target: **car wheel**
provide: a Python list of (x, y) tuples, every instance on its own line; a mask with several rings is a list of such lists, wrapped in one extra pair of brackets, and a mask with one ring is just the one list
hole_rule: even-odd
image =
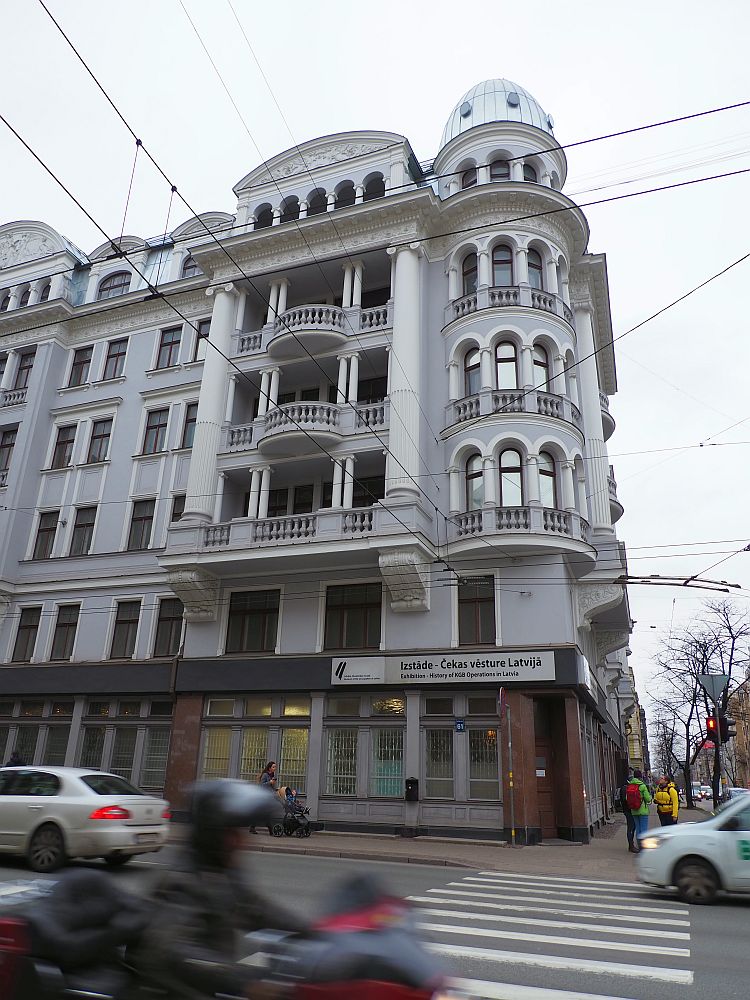
[(27, 860), (30, 868), (34, 871), (42, 873), (54, 872), (64, 864), (66, 859), (64, 839), (60, 830), (56, 825), (49, 823), (38, 828), (32, 836), (27, 852)]
[(124, 865), (132, 859), (132, 855), (121, 853), (114, 853), (104, 857), (104, 862), (111, 867), (119, 867)]
[(276, 837), (282, 837), (284, 833), (284, 829), (282, 823), (274, 823), (271, 829), (272, 835)]
[(704, 861), (696, 858), (685, 860), (678, 865), (674, 878), (679, 895), (684, 902), (703, 905), (713, 903), (720, 887), (718, 876), (712, 866)]

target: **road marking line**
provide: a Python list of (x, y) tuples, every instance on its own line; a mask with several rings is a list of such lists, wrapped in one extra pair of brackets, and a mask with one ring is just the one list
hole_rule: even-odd
[[(501, 899), (513, 901), (521, 901), (537, 904), (547, 903), (559, 906), (563, 905), (571, 907), (589, 907), (593, 909), (612, 910), (623, 912), (634, 910), (641, 912), (645, 911), (642, 905), (600, 903), (589, 900), (573, 900), (503, 893), (487, 891), (474, 891), (455, 889), (440, 889), (426, 890), (431, 893), (438, 892), (453, 895), (476, 897), (484, 899)], [(655, 907), (648, 905), (648, 912), (667, 914), (673, 916), (689, 916), (689, 911), (685, 909)], [(448, 886), (462, 886), (462, 882), (449, 882)]]
[(580, 958), (568, 958), (524, 952), (512, 952), (462, 946), (455, 946), (427, 943), (428, 949), (437, 953), (462, 958), (471, 958), (505, 964), (512, 964), (569, 970), (577, 973), (588, 972), (597, 974), (646, 979), (653, 979), (685, 985), (692, 985), (694, 978), (693, 972), (689, 970), (656, 967), (591, 960)]
[(635, 946), (632, 942), (604, 941), (543, 934), (528, 934), (521, 932), (493, 930), (483, 928), (425, 923), (419, 922), (418, 927), (425, 931), (465, 936), (498, 938), (506, 940), (524, 941), (558, 945), (566, 947), (632, 952), (637, 946), (638, 954), (652, 954), (685, 958), (690, 958), (690, 948), (684, 948), (639, 944)]
[[(630, 882), (618, 882), (614, 881), (610, 882), (600, 879), (584, 879), (566, 876), (546, 875), (540, 875), (520, 873), (525, 879), (539, 881), (562, 882), (580, 883), (603, 886), (618, 886), (628, 888), (637, 888), (638, 883)], [(498, 876), (505, 877), (513, 873), (501, 871), (482, 871), (478, 874), (485, 876)]]
[(494, 877), (466, 876), (462, 881), (469, 883), (474, 883), (503, 886), (509, 885), (522, 887), (528, 891), (537, 892), (545, 892), (557, 894), (574, 894), (583, 896), (593, 894), (603, 894), (611, 897), (627, 899), (632, 898), (646, 898), (647, 894), (641, 885), (628, 890), (603, 887), (562, 886), (544, 885), (543, 883), (527, 882), (522, 878), (518, 879), (510, 876), (504, 877)]
[[(562, 929), (580, 929), (598, 933), (614, 933), (627, 936), (638, 936), (662, 939), (669, 938), (677, 940), (690, 940), (690, 933), (670, 931), (639, 928), (624, 928), (620, 926), (604, 925), (597, 925), (575, 922), (525, 918), (523, 922), (524, 926), (530, 925)], [(490, 922), (509, 923), (518, 926), (518, 919), (513, 916), (502, 916), (472, 912), (458, 914), (452, 910), (436, 909), (425, 907), (419, 907), (419, 913), (437, 916), (457, 917)], [(640, 944), (633, 943), (633, 947), (641, 948)]]
[(449, 983), (449, 988), (468, 993), (471, 997), (486, 998), (486, 1000), (628, 1000), (623, 997), (612, 997), (599, 994), (593, 994), (526, 986), (508, 983), (501, 983), (462, 978), (452, 978)]
[[(595, 900), (601, 897), (586, 892), (570, 891), (559, 889), (521, 885), (509, 880), (504, 882), (487, 880), (468, 877), (460, 881), (447, 883), (456, 886), (461, 885), (472, 888), (509, 890), (515, 888), (520, 888), (523, 892), (552, 899), (558, 897), (587, 900)], [(643, 902), (649, 901), (654, 898), (645, 893), (641, 895), (625, 895), (619, 898), (610, 894), (609, 898), (615, 899), (618, 903)], [(687, 911), (685, 906), (675, 901), (659, 899), (660, 905), (666, 906), (673, 910)]]
[[(690, 927), (690, 920), (676, 920), (659, 917), (652, 917), (634, 916), (615, 913), (606, 913), (537, 906), (526, 906), (510, 904), (487, 902), (480, 902), (474, 899), (464, 900), (434, 896), (413, 896), (406, 897), (410, 902), (427, 903), (444, 903), (462, 907), (477, 906), (505, 911), (526, 912), (537, 912), (560, 915), (580, 917), (588, 917), (599, 920), (604, 919), (625, 922), (633, 922), (656, 925), (660, 927), (669, 926)], [(434, 892), (440, 890), (428, 890)]]

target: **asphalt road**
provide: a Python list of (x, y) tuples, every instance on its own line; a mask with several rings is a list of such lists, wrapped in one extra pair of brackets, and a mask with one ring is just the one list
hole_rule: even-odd
[[(582, 874), (546, 876), (368, 861), (367, 868), (381, 876), (390, 891), (413, 900), (426, 941), (449, 965), (463, 988), (472, 995), (493, 1000), (723, 1000), (747, 997), (750, 968), (750, 899), (726, 899), (711, 907), (686, 907), (671, 894), (633, 884), (586, 879)], [(247, 857), (248, 869), (266, 892), (280, 902), (314, 918), (333, 886), (349, 874), (362, 872), (365, 862), (266, 853)], [(121, 885), (140, 893), (148, 889), (162, 867), (176, 857), (176, 847), (109, 873)], [(0, 871), (0, 894), (3, 882), (30, 877), (22, 864), (5, 859)]]

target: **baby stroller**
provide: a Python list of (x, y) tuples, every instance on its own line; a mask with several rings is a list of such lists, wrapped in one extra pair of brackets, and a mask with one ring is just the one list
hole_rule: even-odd
[(302, 838), (309, 837), (311, 833), (310, 823), (308, 818), (310, 810), (297, 801), (296, 791), (288, 787), (281, 787), (278, 792), (284, 807), (284, 816), (282, 821), (275, 824), (272, 828), (274, 836), (296, 836)]

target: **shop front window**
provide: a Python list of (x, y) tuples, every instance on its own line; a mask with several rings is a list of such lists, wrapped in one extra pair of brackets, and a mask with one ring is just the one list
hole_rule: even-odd
[(260, 775), (268, 761), (268, 729), (264, 727), (250, 727), (243, 730), (240, 767), (240, 778), (255, 784), (259, 783)]
[(453, 767), (453, 731), (449, 729), (427, 729), (425, 733), (426, 744), (425, 753), (425, 793), (427, 798), (445, 798), (452, 799), (454, 794)]
[(372, 729), (371, 734), (371, 750), (369, 794), (374, 797), (402, 797), (404, 792), (403, 777), (403, 730), (395, 729)]
[(346, 796), (354, 796), (356, 792), (357, 758), (358, 730), (353, 728), (346, 729), (329, 729), (327, 735), (327, 745), (325, 791), (327, 795)]
[(300, 793), (306, 793), (306, 783), (309, 733), (307, 729), (282, 729), (278, 769), (280, 776), (280, 784), (288, 786)]
[(497, 730), (493, 728), (487, 729), (469, 729), (469, 797), (473, 799), (482, 799), (499, 800), (499, 768)]
[(232, 729), (228, 727), (206, 729), (204, 736), (204, 741), (200, 772), (200, 777), (205, 780), (224, 778), (228, 776)]

